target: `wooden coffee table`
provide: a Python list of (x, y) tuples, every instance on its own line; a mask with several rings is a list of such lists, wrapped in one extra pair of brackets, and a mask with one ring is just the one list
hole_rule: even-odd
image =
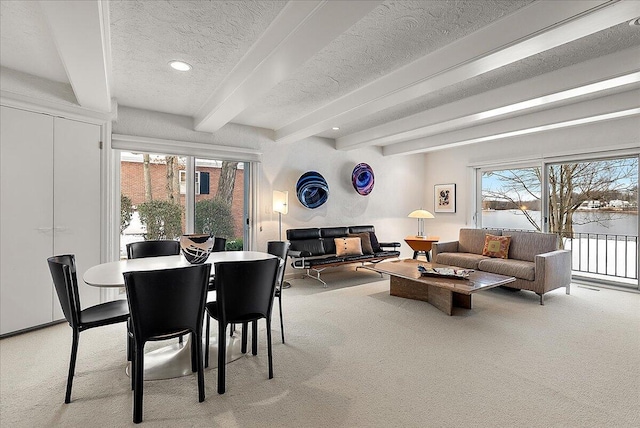
[(476, 270), (470, 274), (469, 279), (456, 279), (426, 276), (422, 276), (417, 268), (419, 264), (425, 267), (451, 267), (434, 263), (427, 263), (411, 259), (379, 263), (374, 266), (367, 266), (367, 269), (390, 275), (390, 295), (428, 302), (448, 315), (452, 315), (453, 306), (471, 309), (471, 297), (473, 293), (514, 282), (515, 278)]

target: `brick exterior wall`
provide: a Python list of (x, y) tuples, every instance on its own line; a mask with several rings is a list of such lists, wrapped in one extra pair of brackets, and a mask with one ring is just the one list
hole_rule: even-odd
[[(135, 162), (121, 161), (121, 193), (129, 197), (135, 206), (145, 201), (144, 188), (144, 179), (143, 164), (140, 162)], [(244, 191), (244, 170), (238, 169), (236, 172), (233, 200), (231, 209), (234, 222), (234, 231), (235, 237), (242, 238), (243, 234), (243, 213)], [(152, 187), (152, 196), (154, 200), (167, 200), (166, 185), (166, 164), (151, 163), (150, 168)], [(220, 174), (220, 168), (208, 167), (204, 167), (198, 166), (197, 170), (203, 172), (209, 172), (209, 184), (210, 194), (200, 195), (196, 195), (196, 202), (205, 199), (210, 199), (214, 198), (217, 191)], [(182, 206), (185, 206), (185, 195), (181, 193), (180, 197)]]

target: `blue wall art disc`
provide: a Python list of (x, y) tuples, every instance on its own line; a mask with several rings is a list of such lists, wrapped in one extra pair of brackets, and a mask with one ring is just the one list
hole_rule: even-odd
[(352, 173), (352, 180), (353, 186), (357, 193), (365, 196), (369, 194), (373, 190), (374, 184), (374, 174), (372, 168), (368, 164), (364, 163), (359, 163), (354, 169)]
[(313, 209), (319, 207), (327, 201), (329, 193), (329, 188), (327, 183), (323, 176), (319, 173), (314, 171), (310, 171), (303, 174), (298, 181), (296, 187), (297, 198), (305, 207)]

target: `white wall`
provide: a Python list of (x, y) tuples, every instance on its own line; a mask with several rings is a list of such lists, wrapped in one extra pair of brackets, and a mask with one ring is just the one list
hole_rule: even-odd
[(470, 220), (474, 210), (472, 205), (473, 191), (473, 166), (494, 164), (500, 162), (537, 160), (568, 156), (579, 156), (583, 154), (592, 154), (596, 157), (613, 153), (617, 150), (623, 150), (640, 152), (640, 128), (637, 117), (615, 120), (588, 125), (538, 133), (480, 144), (469, 145), (451, 149), (427, 153), (424, 158), (425, 180), (425, 198), (428, 202), (425, 209), (433, 209), (433, 188), (434, 184), (457, 183), (457, 210), (456, 214), (436, 213), (436, 218), (429, 223), (431, 233), (440, 236), (441, 241), (456, 240), (460, 227), (474, 227)]
[[(404, 243), (403, 237), (417, 232), (417, 221), (406, 216), (423, 204), (424, 184), (423, 155), (383, 157), (379, 149), (371, 148), (348, 151), (336, 151), (332, 140), (320, 138), (309, 138), (299, 142), (288, 144), (270, 142), (263, 146), (263, 158), (259, 194), (259, 205), (260, 217), (258, 237), (259, 248), (265, 248), (267, 240), (278, 240), (278, 215), (272, 212), (272, 190), (289, 191), (289, 213), (283, 216), (283, 239), (287, 239), (285, 231), (289, 228), (343, 226), (373, 224), (377, 235), (380, 241), (401, 241), (403, 256), (412, 256), (410, 248)], [(326, 203), (315, 209), (307, 209), (296, 198), (296, 182), (302, 174), (311, 170), (319, 172), (326, 179), (329, 186), (329, 197)], [(351, 175), (354, 167), (363, 161), (372, 167), (375, 178), (374, 190), (367, 196), (359, 195), (352, 186)]]

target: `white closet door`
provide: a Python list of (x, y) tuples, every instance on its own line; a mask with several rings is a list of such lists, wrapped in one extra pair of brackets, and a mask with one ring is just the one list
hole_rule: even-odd
[[(82, 308), (100, 303), (100, 289), (85, 284), (81, 278), (87, 269), (100, 263), (101, 215), (100, 194), (101, 165), (100, 126), (59, 118), (55, 118), (54, 127), (54, 226), (55, 233), (54, 248), (56, 254), (76, 254), (77, 274)], [(60, 319), (63, 315), (57, 301), (54, 304), (54, 319)]]
[(46, 259), (53, 254), (53, 117), (5, 107), (0, 108), (0, 174), (1, 180), (0, 253), (0, 334), (3, 334), (52, 321), (52, 302), (55, 294)]

